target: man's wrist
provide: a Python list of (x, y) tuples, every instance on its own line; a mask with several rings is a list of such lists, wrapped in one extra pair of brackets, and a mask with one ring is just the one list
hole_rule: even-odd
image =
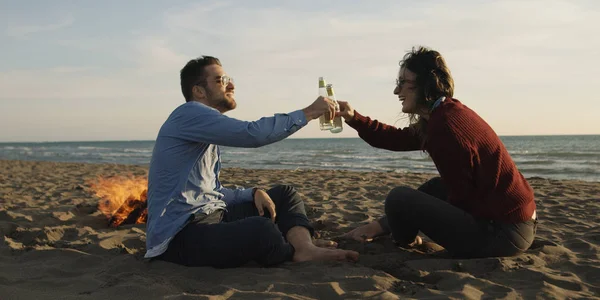
[(308, 121), (312, 120), (318, 117), (318, 115), (316, 116), (313, 110), (308, 107), (302, 110), (307, 120)]

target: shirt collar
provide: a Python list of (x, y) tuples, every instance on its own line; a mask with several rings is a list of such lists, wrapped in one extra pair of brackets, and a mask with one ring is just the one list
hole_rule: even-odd
[(433, 105), (430, 111), (432, 111), (440, 105), (442, 101), (444, 101), (446, 97), (445, 96), (441, 96), (441, 97), (437, 99), (435, 103)]

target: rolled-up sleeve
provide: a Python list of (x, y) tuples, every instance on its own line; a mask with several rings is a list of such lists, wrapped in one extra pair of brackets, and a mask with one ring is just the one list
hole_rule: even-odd
[(254, 200), (253, 196), (253, 192), (254, 188), (241, 188), (231, 189), (222, 187), (217, 191), (224, 195), (222, 199), (227, 205), (231, 205), (236, 204), (247, 202), (251, 202)]

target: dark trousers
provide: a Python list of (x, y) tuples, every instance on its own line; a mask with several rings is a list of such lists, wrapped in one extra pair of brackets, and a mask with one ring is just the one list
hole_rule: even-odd
[(283, 238), (292, 227), (299, 226), (307, 228), (312, 236), (314, 231), (309, 223), (302, 200), (293, 187), (281, 185), (266, 191), (276, 205), (276, 219), (274, 224), (269, 213), (265, 208), (264, 216), (260, 216), (253, 202), (238, 204), (227, 207), (227, 211), (218, 211), (211, 214), (197, 217), (182, 229), (171, 241), (166, 252), (157, 258), (159, 259), (187, 266), (210, 266), (220, 268), (227, 268), (240, 266), (251, 261), (255, 261), (263, 266), (270, 266), (291, 260), (294, 254), (294, 247)]
[(519, 223), (503, 223), (487, 220), (477, 219), (459, 208), (447, 202), (447, 194), (441, 178), (437, 177), (425, 183), (417, 190), (407, 187), (398, 187), (392, 190), (386, 199), (385, 206), (386, 219), (382, 220), (382, 225), (391, 231), (394, 240), (404, 245), (414, 242), (419, 230), (447, 250), (451, 254), (457, 257), (471, 258), (478, 257), (513, 256), (526, 251), (531, 245), (534, 239), (538, 220), (530, 220)]

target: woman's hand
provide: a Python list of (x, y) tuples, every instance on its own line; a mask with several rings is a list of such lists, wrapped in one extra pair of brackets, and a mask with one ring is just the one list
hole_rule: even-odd
[(354, 110), (348, 102), (344, 101), (339, 101), (338, 99), (337, 103), (338, 102), (340, 109), (340, 111), (336, 113), (336, 116), (340, 116), (344, 118), (347, 121), (351, 120), (354, 116)]
[(341, 236), (347, 238), (353, 239), (360, 242), (368, 242), (372, 241), (375, 237), (379, 236), (385, 233), (384, 230), (378, 221), (374, 221), (370, 223), (359, 227), (358, 227), (347, 233)]

